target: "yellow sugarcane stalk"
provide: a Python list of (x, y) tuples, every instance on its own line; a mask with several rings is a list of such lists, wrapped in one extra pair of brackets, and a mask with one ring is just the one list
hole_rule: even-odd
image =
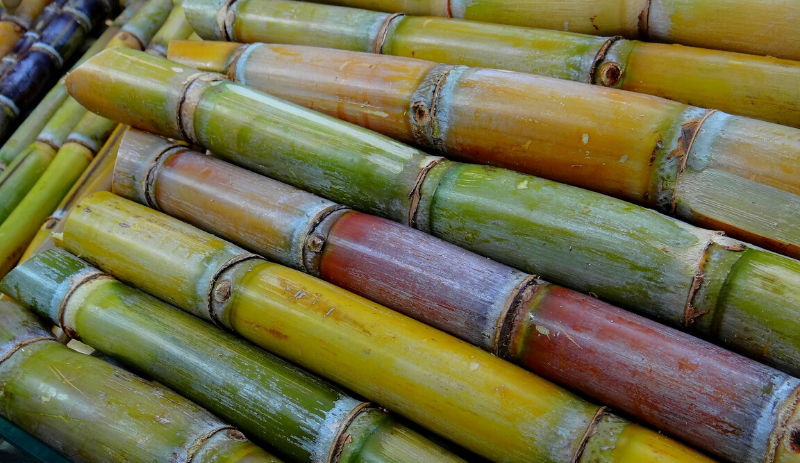
[[(172, 41), (169, 59), (200, 69), (226, 73), (231, 80), (420, 147), (426, 151), (459, 160), (502, 167), (599, 192), (655, 209), (701, 227), (722, 231), (731, 236), (795, 258), (800, 257), (800, 129), (700, 109), (654, 97), (511, 72), (437, 64), (429, 61), (304, 46), (218, 42)], [(735, 185), (738, 195), (730, 194), (730, 185)]]
[(262, 260), (233, 245), (172, 218), (104, 191), (84, 199), (67, 218), (63, 236), (56, 238), (56, 244), (96, 264), (100, 268), (194, 314), (228, 328), (259, 345), (355, 391), (496, 462), (575, 462), (708, 461), (705, 457), (665, 437), (621, 419), (536, 376), (449, 335), (306, 274)]
[(773, 56), (796, 60), (800, 59), (800, 36), (795, 25), (800, 18), (800, 4), (778, 0), (765, 0), (756, 2), (751, 0), (638, 0), (543, 0), (529, 1), (507, 0), (313, 0), (319, 3), (371, 9), (385, 12), (458, 18), (484, 22), (566, 31), (605, 36), (619, 35), (630, 38)]
[(651, 94), (690, 104), (800, 128), (800, 63), (790, 60), (680, 46), (631, 41), (613, 37), (596, 37), (556, 31), (497, 25), (471, 21), (431, 17), (417, 17), (285, 0), (185, 0), (184, 5), (187, 18), (197, 33), (206, 40), (224, 40), (244, 43), (265, 42), (316, 46), (418, 58), (442, 63), (511, 70)]
[(128, 127), (119, 124), (106, 142), (83, 173), (64, 197), (51, 216), (46, 219), (20, 258), (20, 262), (24, 262), (34, 255), (55, 247), (52, 238), (53, 233), (60, 233), (63, 229), (63, 220), (77, 203), (86, 196), (97, 191), (110, 191), (114, 166), (121, 141)]

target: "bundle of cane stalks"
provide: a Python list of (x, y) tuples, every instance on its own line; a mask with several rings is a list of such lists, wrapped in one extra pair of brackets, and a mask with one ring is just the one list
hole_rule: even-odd
[(711, 463), (800, 463), (800, 55), (800, 4), (782, 0), (526, 0), (3, 0), (0, 15), (0, 445), (0, 457), (32, 463)]

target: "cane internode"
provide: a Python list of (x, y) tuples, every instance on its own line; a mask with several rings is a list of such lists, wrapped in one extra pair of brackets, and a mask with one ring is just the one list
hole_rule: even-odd
[(800, 199), (800, 99), (796, 5), (784, 0), (557, 0), (229, 0), (3, 0), (0, 16), (0, 422), (0, 461), (11, 445), (38, 461), (154, 463), (706, 463), (800, 463)]

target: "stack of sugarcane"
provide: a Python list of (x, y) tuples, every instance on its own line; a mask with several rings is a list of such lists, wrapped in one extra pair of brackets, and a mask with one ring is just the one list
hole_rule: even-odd
[[(104, 463), (118, 461), (149, 463), (154, 461), (165, 462), (227, 463), (236, 462), (268, 463), (279, 461), (247, 440), (243, 435), (205, 410), (171, 391), (103, 361), (74, 351), (58, 343), (33, 314), (13, 302), (0, 300), (0, 414), (37, 437), (72, 461)], [(53, 286), (47, 289), (58, 291), (61, 287)]]
[[(579, 0), (516, 2), (497, 0), (320, 0), (320, 4), (286, 0), (131, 0), (113, 23), (106, 18), (117, 9), (111, 0), (4, 0), (0, 22), (0, 132), (21, 124), (0, 150), (0, 417), (45, 451), (76, 462), (519, 463), (753, 462), (800, 463), (800, 247), (800, 69), (795, 5), (735, 0), (715, 18), (708, 0)], [(786, 36), (781, 44), (765, 39), (764, 23)], [(630, 38), (703, 46), (721, 51), (634, 41)]]
[(678, 101), (800, 128), (800, 88), (796, 84), (800, 75), (800, 63), (792, 60), (624, 40), (619, 38), (585, 36), (578, 34), (431, 17), (416, 17), (287, 0), (185, 0), (186, 17), (203, 39), (242, 42), (269, 42), (317, 46), (425, 59), (444, 63), (512, 70), (660, 96)]
[[(744, 461), (761, 456), (746, 447), (759, 447), (721, 430), (740, 428), (769, 409), (780, 409), (799, 384), (798, 380), (622, 310), (474, 255), (420, 232), (384, 219), (344, 209), (339, 205), (148, 134), (131, 129), (123, 140), (115, 173), (113, 191), (229, 239), (276, 262), (305, 271), (452, 334), (555, 381), (583, 392), (725, 459)], [(74, 236), (100, 236), (120, 229), (112, 224), (93, 224), (78, 231), (75, 218), (69, 218), (63, 239), (66, 247), (103, 265), (112, 249), (125, 253), (121, 235), (98, 249), (74, 245)], [(688, 359), (701, 376), (688, 374), (680, 368), (681, 359)], [(108, 208), (89, 199), (82, 206), (101, 214)], [(647, 404), (637, 403), (636, 397), (649, 396)], [(237, 212), (236, 204), (249, 204), (248, 208)], [(669, 406), (670, 414), (652, 413)], [(724, 380), (736, 376), (733, 388)], [(138, 277), (119, 274), (131, 282)], [(119, 273), (118, 267), (106, 267), (113, 273)], [(142, 248), (156, 245), (142, 241)], [(683, 424), (693, 422), (691, 430)]]
[[(85, 185), (94, 181), (90, 173), (84, 174), (98, 152), (101, 154), (88, 172), (97, 172), (104, 165), (113, 164), (115, 152), (114, 143), (119, 137), (110, 137), (118, 123), (88, 112), (69, 96), (44, 129), (53, 126), (63, 129), (72, 129), (68, 137), (50, 144), (40, 142), (42, 135), (30, 146), (34, 148), (22, 153), (0, 176), (0, 241), (0, 276), (8, 272), (22, 256), (41, 227), (52, 229), (55, 222), (48, 218), (64, 200), (75, 184)], [(149, 0), (113, 37), (104, 47), (108, 48), (121, 47), (141, 50), (153, 39), (157, 39), (156, 48), (175, 37), (186, 38), (189, 34), (182, 10), (173, 11), (172, 0)], [(46, 235), (35, 241), (37, 246), (45, 239)], [(71, 124), (77, 117), (79, 122), (75, 126)], [(60, 147), (56, 153), (53, 145)], [(83, 181), (78, 181), (83, 174)]]
[[(800, 256), (800, 130), (644, 96), (533, 76), (528, 74), (442, 65), (425, 61), (309, 47), (256, 44), (245, 46), (220, 42), (172, 42), (169, 59), (208, 70), (225, 73), (232, 80), (421, 147), (430, 152), (471, 162), (500, 166), (597, 191), (659, 210), (694, 224), (724, 231), (732, 236), (796, 258)], [(731, 184), (740, 195), (730, 194)]]
[(22, 42), (28, 30), (32, 31), (32, 35), (36, 35), (55, 17), (66, 2), (62, 0), (53, 2), (52, 7), (49, 0), (25, 0), (20, 2), (12, 9), (6, 6), (6, 10), (0, 17), (0, 57), (4, 57), (17, 47), (18, 42)]
[[(790, 259), (606, 196), (503, 169), (464, 164), (434, 157), (369, 131), (296, 106), (244, 86), (220, 80), (220, 76), (172, 65), (169, 61), (122, 49), (107, 51), (91, 59), (68, 77), (68, 87), (79, 102), (99, 114), (132, 126), (203, 146), (215, 155), (357, 209), (412, 226), (499, 261), (662, 320), (694, 330), (740, 352), (796, 374), (800, 369), (800, 319), (795, 301), (800, 297), (800, 262)], [(147, 110), (152, 107), (163, 109), (156, 113)]]
[[(256, 318), (245, 318), (238, 322), (238, 317), (251, 317), (246, 315), (247, 302), (242, 302), (243, 305), (230, 306), (229, 303), (240, 298), (235, 289), (242, 282), (253, 278), (250, 273), (256, 272), (257, 276), (264, 272), (277, 272), (275, 290), (285, 293), (292, 301), (291, 307), (311, 307), (304, 310), (321, 311), (322, 324), (326, 318), (339, 311), (332, 320), (359, 320), (358, 326), (389, 326), (389, 333), (399, 332), (404, 336), (393, 335), (406, 341), (393, 341), (411, 343), (418, 347), (422, 338), (414, 337), (411, 332), (404, 332), (388, 319), (381, 322), (380, 318), (371, 323), (366, 318), (374, 309), (358, 309), (357, 298), (346, 303), (337, 302), (333, 294), (326, 296), (320, 283), (306, 279), (297, 280), (301, 274), (287, 274), (277, 266), (260, 268), (264, 264), (243, 250), (227, 247), (222, 242), (212, 243), (208, 237), (180, 226), (177, 222), (167, 222), (157, 227), (160, 224), (157, 216), (149, 215), (146, 210), (130, 210), (132, 206), (102, 195), (79, 204), (68, 218), (62, 239), (64, 247), (94, 261), (95, 263), (124, 280), (129, 281), (198, 315), (231, 328), (259, 344), (301, 363), (325, 375), (333, 375), (334, 379), (369, 397), (377, 397), (379, 401), (426, 426), (442, 433), (464, 446), (495, 460), (521, 458), (520, 462), (536, 450), (529, 447), (520, 450), (521, 442), (514, 443), (514, 436), (523, 437), (525, 434), (513, 434), (503, 427), (503, 421), (492, 421), (490, 429), (496, 430), (496, 438), (489, 439), (489, 444), (476, 438), (489, 429), (469, 429), (453, 425), (464, 421), (455, 411), (447, 409), (449, 415), (453, 421), (442, 423), (441, 400), (449, 398), (449, 403), (460, 404), (462, 401), (454, 400), (457, 390), (474, 396), (471, 387), (461, 386), (454, 389), (451, 387), (444, 390), (445, 397), (441, 397), (443, 384), (452, 383), (457, 376), (444, 375), (443, 371), (429, 373), (418, 378), (419, 374), (413, 375), (415, 383), (427, 384), (426, 381), (434, 381), (426, 390), (439, 391), (439, 395), (426, 394), (423, 397), (410, 396), (419, 400), (410, 400), (408, 391), (401, 386), (409, 380), (398, 381), (398, 372), (379, 370), (370, 376), (371, 381), (364, 385), (357, 366), (365, 363), (363, 355), (378, 358), (378, 366), (387, 362), (379, 362), (381, 355), (389, 355), (385, 347), (369, 343), (369, 338), (377, 335), (368, 332), (369, 337), (361, 342), (347, 348), (354, 353), (363, 347), (355, 364), (346, 360), (337, 363), (333, 358), (317, 353), (310, 357), (294, 350), (292, 344), (281, 342), (289, 339), (303, 339), (310, 335), (306, 333), (318, 333), (314, 341), (328, 347), (320, 350), (320, 352), (333, 349), (337, 340), (344, 336), (353, 341), (355, 334), (348, 331), (336, 336), (334, 330), (329, 337), (324, 329), (325, 325), (312, 325), (304, 327), (290, 319), (275, 318), (278, 314), (270, 315), (271, 322), (258, 329), (257, 320), (271, 312), (262, 312), (272, 306), (259, 304), (263, 308), (253, 313)], [(110, 110), (114, 119), (139, 126), (150, 124), (149, 128), (157, 131), (160, 120), (143, 121), (130, 119), (139, 113), (135, 102), (169, 108), (163, 104), (164, 99), (168, 104), (171, 99), (178, 113), (180, 113), (182, 124), (173, 119), (168, 111), (159, 117), (171, 126), (161, 131), (169, 131), (172, 128), (171, 135), (180, 137), (183, 133), (192, 133), (190, 140), (197, 142), (198, 132), (187, 132), (187, 121), (195, 127), (202, 114), (192, 114), (192, 107), (186, 107), (187, 102), (200, 108), (205, 104), (205, 91), (227, 100), (235, 92), (243, 96), (259, 96), (258, 93), (231, 84), (220, 83), (217, 77), (207, 79), (195, 71), (169, 65), (167, 61), (141, 54), (132, 54), (123, 50), (112, 50), (92, 59), (68, 78), (68, 86), (78, 100), (95, 110), (104, 111), (92, 104), (91, 95), (82, 93), (77, 85), (85, 85), (113, 95), (122, 93), (130, 95), (131, 101), (121, 101), (117, 108)], [(791, 448), (791, 431), (794, 425), (792, 420), (785, 421), (787, 414), (792, 417), (797, 385), (796, 380), (776, 372), (757, 371), (759, 367), (736, 356), (731, 357), (731, 363), (745, 362), (739, 369), (742, 369), (742, 377), (761, 378), (772, 376), (769, 387), (763, 384), (752, 387), (743, 385), (743, 390), (760, 391), (775, 394), (745, 401), (753, 402), (743, 408), (757, 407), (755, 412), (745, 414), (753, 417), (754, 426), (742, 434), (752, 435), (764, 431), (763, 438), (725, 443), (719, 434), (713, 436), (714, 443), (710, 450), (728, 459), (740, 459), (739, 462), (770, 455), (775, 447)], [(520, 358), (525, 357), (526, 350), (532, 347), (524, 340), (532, 333), (541, 333), (540, 330), (550, 330), (544, 325), (528, 324), (527, 330), (525, 324), (528, 317), (518, 315), (519, 309), (537, 301), (529, 312), (539, 313), (540, 304), (548, 305), (540, 300), (550, 290), (527, 276), (510, 270), (497, 270), (509, 274), (508, 283), (499, 285), (504, 288), (497, 296), (498, 303), (490, 303), (488, 307), (479, 307), (484, 312), (485, 323), (477, 323), (478, 333), (468, 330), (457, 333), (470, 340), (482, 340), (479, 343), (486, 346), (484, 338), (501, 338), (499, 342), (505, 351), (510, 351), (513, 338), (516, 349), (521, 352)], [(161, 181), (158, 172), (168, 175), (165, 167), (175, 161), (169, 154), (186, 150), (185, 148), (158, 140), (136, 139), (136, 133), (131, 134), (132, 141), (123, 143), (123, 154), (136, 147), (146, 147), (148, 143), (155, 145), (150, 150), (144, 150), (145, 155), (158, 157), (164, 163), (154, 165), (126, 157), (120, 159), (116, 171), (120, 179), (115, 188), (122, 192), (126, 189), (126, 178), (129, 185), (143, 185), (141, 192), (132, 195), (154, 206), (158, 192), (152, 191), (148, 185), (154, 185)], [(314, 249), (321, 251), (327, 237), (319, 237), (326, 227), (335, 227), (338, 222), (312, 212), (310, 223), (300, 223), (287, 233), (296, 238), (292, 247), (295, 255), (290, 260), (299, 261), (313, 267)], [(280, 108), (289, 115), (307, 114), (308, 119), (313, 117), (317, 125), (326, 124), (330, 128), (338, 127), (347, 134), (351, 140), (360, 140), (362, 144), (372, 141), (371, 146), (384, 144), (383, 149), (388, 150), (392, 147), (405, 152), (398, 153), (406, 158), (406, 164), (422, 168), (428, 167), (411, 149), (368, 132), (288, 105)], [(539, 454), (539, 459), (559, 461), (592, 454), (591, 441), (582, 442), (583, 436), (577, 442), (578, 448), (551, 441), (554, 437), (547, 438), (547, 425), (528, 416), (523, 420), (538, 429), (537, 434), (544, 432), (543, 445), (539, 441), (538, 452), (555, 452), (556, 449), (572, 448), (572, 458), (565, 458), (552, 453)], [(146, 69), (144, 74), (151, 77), (137, 81), (121, 74), (111, 76), (107, 81), (98, 78), (101, 69), (125, 73), (123, 62), (142, 67), (145, 62), (153, 64)], [(673, 426), (666, 421), (661, 426), (679, 434), (679, 425), (692, 415), (692, 411), (703, 407), (697, 402), (679, 412)], [(509, 390), (533, 389), (533, 387), (511, 387), (512, 381), (497, 371), (490, 371), (492, 377), (499, 377), (502, 384), (494, 387), (501, 389), (501, 385)], [(772, 430), (762, 431), (763, 425), (757, 425), (758, 419), (754, 417), (763, 417), (764, 413), (774, 416), (775, 424)], [(664, 365), (660, 382), (666, 384), (665, 378), (680, 371), (680, 365)], [(630, 322), (641, 326), (642, 333), (650, 330), (664, 330), (658, 326), (637, 318)], [(24, 300), (25, 296), (18, 292), (22, 285), (13, 283), (14, 280), (3, 289), (12, 293), (12, 297)], [(636, 412), (636, 406), (626, 406), (619, 396), (616, 399), (610, 391), (604, 399)], [(341, 219), (341, 214), (333, 214), (338, 208), (336, 205), (322, 204), (322, 211), (329, 211), (331, 218)], [(161, 104), (137, 93), (142, 88), (152, 91), (152, 95), (161, 96)], [(186, 260), (186, 249), (197, 249), (198, 265)], [(725, 353), (719, 349), (707, 363), (718, 366)], [(663, 392), (662, 401), (669, 402), (668, 398), (679, 393), (679, 386)], [(557, 313), (553, 328), (553, 337), (560, 332), (556, 327), (570, 318), (564, 315), (560, 321)], [(730, 426), (746, 426), (744, 417), (730, 418)], [(186, 89), (186, 96), (183, 91), (174, 91), (168, 86), (168, 80), (180, 85), (177, 90)], [(232, 179), (230, 182), (204, 181), (209, 184), (233, 185), (238, 179)], [(546, 367), (537, 367), (533, 361), (520, 362), (546, 373)], [(701, 349), (687, 357), (699, 361), (703, 356)], [(421, 180), (418, 204), (423, 201), (424, 177)], [(173, 262), (168, 265), (171, 270), (159, 271), (159, 263)], [(565, 422), (549, 426), (558, 428), (560, 433), (567, 429)], [(709, 431), (720, 428), (719, 421), (708, 424)], [(264, 114), (242, 114), (252, 119), (264, 118)], [(706, 415), (706, 419), (719, 417), (718, 409)], [(573, 388), (589, 378), (577, 378), (572, 383)], [(253, 297), (269, 300), (263, 292), (256, 292)], [(608, 375), (608, 392), (615, 388), (610, 382), (614, 375)], [(177, 180), (177, 184), (192, 184), (192, 179)], [(477, 369), (492, 370), (476, 360)], [(118, 61), (107, 65), (98, 64), (110, 58)], [(66, 326), (66, 331), (80, 335), (74, 327)], [(402, 175), (412, 182), (420, 175)], [(165, 260), (171, 251), (178, 252), (173, 259)], [(406, 210), (414, 200), (403, 195), (406, 198)], [(609, 446), (602, 446), (595, 451), (602, 454)], [(207, 174), (211, 170), (204, 166), (197, 169)], [(187, 293), (175, 292), (175, 288), (187, 288)], [(665, 340), (675, 335), (667, 332), (662, 335)], [(269, 331), (266, 338), (258, 334), (264, 330)], [(236, 204), (242, 204), (247, 198), (232, 201)], [(389, 191), (389, 196), (399, 197), (396, 191)], [(420, 356), (421, 352), (412, 350), (411, 356)], [(210, 246), (207, 251), (200, 246), (202, 242)], [(574, 437), (587, 435), (585, 432), (576, 432)], [(199, 196), (197, 191), (187, 193), (188, 196)], [(465, 319), (473, 319), (468, 313), (461, 314)], [(476, 351), (468, 357), (481, 358)], [(198, 205), (186, 205), (186, 209), (198, 208)], [(268, 227), (275, 227), (280, 221), (267, 224)], [(624, 360), (619, 358), (615, 362), (624, 366)], [(567, 332), (564, 336), (565, 341), (573, 336)], [(431, 157), (438, 162), (433, 167), (446, 162)], [(475, 262), (480, 259), (459, 256)], [(96, 216), (100, 220), (95, 226), (92, 223)], [(438, 370), (446, 363), (435, 363)], [(612, 461), (620, 457), (605, 455)], [(270, 214), (254, 214), (255, 217), (264, 217)], [(87, 220), (86, 225), (81, 225), (81, 217)], [(675, 345), (689, 344), (687, 339)], [(392, 381), (385, 385), (381, 377)], [(742, 391), (730, 395), (739, 398)], [(276, 117), (286, 117), (276, 110)], [(603, 307), (600, 311), (617, 310)], [(558, 378), (560, 381), (569, 382), (568, 378)], [(695, 439), (698, 444), (708, 439)], [(510, 365), (505, 367), (510, 372), (514, 369)], [(126, 111), (128, 117), (118, 117)], [(496, 332), (486, 328), (496, 326)], [(732, 410), (740, 409), (740, 406), (729, 407)], [(190, 241), (178, 244), (183, 238)], [(342, 312), (347, 308), (355, 313)], [(514, 323), (514, 319), (522, 319), (520, 323)], [(289, 330), (301, 329), (297, 334)], [(121, 217), (113, 215), (118, 212), (124, 215)], [(558, 415), (565, 420), (563, 411)], [(161, 82), (160, 88), (152, 84)], [(656, 357), (650, 353), (649, 361)], [(466, 409), (470, 414), (478, 411)], [(187, 79), (190, 75), (199, 80)], [(250, 325), (255, 331), (244, 328)], [(410, 217), (407, 209), (403, 215)], [(309, 236), (303, 236), (303, 232), (311, 233)], [(404, 351), (396, 348), (390, 352)], [(308, 302), (302, 301), (309, 294)], [(435, 288), (435, 282), (427, 283)], [(463, 406), (459, 405), (459, 410), (463, 413)], [(324, 202), (318, 199), (309, 202)], [(147, 269), (144, 273), (136, 269)], [(523, 406), (524, 411), (532, 408)], [(597, 439), (607, 439), (608, 437), (597, 437)], [(256, 240), (263, 239), (264, 233)], [(137, 187), (127, 189), (137, 191)], [(503, 327), (508, 334), (503, 335)], [(789, 439), (780, 444), (781, 439)], [(502, 338), (509, 337), (506, 343)], [(265, 97), (261, 95), (261, 104)], [(111, 82), (111, 87), (104, 86)], [(373, 181), (378, 186), (381, 182)], [(259, 277), (259, 282), (266, 276)], [(687, 377), (684, 382), (691, 382)], [(262, 249), (258, 251), (269, 254)], [(500, 440), (500, 436), (508, 436)], [(252, 188), (255, 191), (262, 188)], [(391, 205), (385, 209), (391, 210)], [(205, 146), (212, 146), (201, 142)], [(354, 149), (357, 145), (352, 143)]]
[(294, 461), (312, 462), (325, 461), (333, 454), (348, 455), (338, 461), (368, 461), (376, 456), (389, 461), (411, 461), (412, 457), (428, 462), (457, 463), (463, 460), (404, 425), (383, 411), (352, 397), (335, 387), (290, 364), (141, 292), (123, 284), (63, 251), (47, 250), (13, 270), (1, 285), (5, 292), (90, 345), (206, 407)]
[(607, 36), (619, 35), (624, 37), (770, 56), (800, 61), (800, 34), (795, 26), (800, 17), (800, 3), (777, 0), (755, 2), (748, 0), (728, 0), (723, 3), (713, 0), (541, 0), (526, 2), (511, 0), (315, 0), (321, 3), (372, 9), (386, 12), (459, 18), (478, 21)]
[(22, 111), (27, 109), (49, 82), (80, 47), (84, 39), (115, 7), (115, 0), (69, 0), (66, 5), (54, 19), (45, 27), (37, 41), (21, 54), (15, 62), (5, 71), (0, 79), (0, 138), (4, 140), (12, 124)]
[[(626, 455), (635, 451), (638, 457), (668, 461), (708, 461), (704, 457), (664, 437), (615, 416), (527, 372), (452, 337), (325, 282), (262, 259), (199, 230), (108, 193), (97, 193), (83, 201), (67, 219), (62, 246), (92, 261), (113, 274), (172, 303), (194, 315), (238, 333), (254, 343), (333, 380), (494, 461), (630, 461)], [(48, 265), (48, 269), (32, 269), (55, 251), (45, 251), (9, 274), (2, 284), (2, 290), (32, 306), (50, 305), (50, 318), (59, 318), (65, 331), (82, 338), (80, 308), (75, 312), (45, 291), (28, 289), (26, 280), (34, 284), (63, 264)], [(114, 340), (100, 348), (125, 358), (141, 355), (144, 343), (109, 332), (111, 326), (125, 327), (129, 324), (111, 313), (100, 306), (87, 313), (87, 342), (91, 342), (90, 326)], [(183, 338), (173, 333), (179, 321), (165, 315), (149, 315), (128, 297), (115, 303), (99, 283), (89, 283), (79, 305), (89, 308), (103, 300), (122, 309), (135, 307), (136, 317), (157, 320), (163, 325), (164, 339)], [(168, 352), (175, 352), (176, 360), (187, 362), (187, 351), (155, 340), (155, 334), (141, 334), (153, 343), (154, 351), (140, 361), (154, 363), (155, 370)], [(209, 369), (207, 356), (198, 366), (208, 376), (232, 380), (235, 376)], [(221, 352), (222, 342), (214, 342), (209, 356), (225, 364), (233, 357)], [(196, 379), (197, 373), (173, 383), (191, 389), (210, 381)], [(768, 433), (781, 440), (785, 434), (784, 425), (794, 426), (794, 419), (781, 424), (776, 413), (776, 429)], [(794, 414), (794, 406), (781, 400), (770, 407)], [(236, 414), (240, 409), (228, 399), (216, 402)], [(429, 457), (413, 460), (407, 452), (406, 457), (388, 461), (433, 461)], [(146, 324), (141, 321), (125, 332), (141, 331)], [(35, 275), (23, 281), (25, 268)], [(253, 434), (243, 420), (239, 426)]]

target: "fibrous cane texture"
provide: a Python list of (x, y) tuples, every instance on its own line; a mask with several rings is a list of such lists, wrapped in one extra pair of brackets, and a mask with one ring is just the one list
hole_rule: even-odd
[(501, 265), (415, 230), (387, 220), (346, 209), (330, 201), (175, 144), (151, 134), (131, 129), (123, 139), (115, 171), (114, 192), (223, 237), (281, 264), (302, 270), (451, 334), (636, 417), (728, 462), (768, 461), (774, 450), (771, 444), (777, 436), (789, 437), (793, 426), (782, 419), (795, 404), (799, 381), (784, 373), (600, 301)]
[[(388, 462), (421, 461), (433, 463), (466, 463), (386, 413), (291, 364), (135, 289), (128, 287), (106, 275), (91, 278), (100, 272), (61, 249), (44, 251), (13, 270), (0, 285), (17, 299), (82, 341), (147, 375), (200, 404), (293, 461), (311, 463), (368, 463), (372, 458)], [(70, 294), (60, 290), (67, 281), (75, 281)], [(393, 445), (381, 444), (388, 439)]]
[(112, 274), (195, 315), (224, 326), (260, 346), (332, 380), (496, 462), (565, 461), (633, 462), (660, 458), (666, 461), (708, 461), (705, 457), (669, 439), (617, 417), (532, 374), (453, 337), (304, 273), (254, 258), (240, 248), (165, 215), (109, 193), (99, 192), (83, 200), (66, 221), (63, 237), (56, 243)]
[(183, 5), (188, 19), (197, 33), (206, 40), (222, 40), (246, 43), (265, 42), (316, 46), (417, 58), (443, 63), (510, 70), (628, 90), (664, 97), (681, 102), (800, 128), (800, 88), (796, 84), (800, 76), (800, 62), (789, 60), (671, 45), (657, 44), (547, 30), (533, 29), (434, 17), (417, 17), (285, 0), (186, 0)]
[(41, 324), (35, 315), (13, 302), (2, 300), (0, 304), (0, 403), (0, 414), (42, 440), (47, 444), (76, 463), (106, 463), (110, 461), (124, 461), (134, 463), (151, 463), (155, 461), (206, 463), (281, 463), (276, 459), (251, 443), (240, 433), (205, 410), (163, 387), (146, 381), (126, 371), (93, 357), (76, 352), (60, 344)]
[[(457, 163), (428, 155), (378, 134), (233, 83), (149, 55), (123, 50), (109, 50), (87, 62), (67, 78), (70, 91), (85, 107), (119, 122), (203, 146), (222, 158), (361, 211), (408, 224), (477, 253), (582, 292), (596, 294), (604, 300), (698, 332), (741, 353), (766, 362), (790, 373), (798, 371), (800, 352), (800, 319), (795, 301), (800, 299), (800, 262), (674, 220), (653, 211), (599, 194), (504, 169)], [(148, 111), (156, 104), (162, 111)]]
[(225, 42), (173, 41), (170, 47), (170, 59), (201, 69), (226, 73), (229, 79), (447, 157), (465, 161), (498, 166), (593, 190), (652, 208), (700, 226), (723, 231), (732, 236), (797, 259), (800, 253), (800, 129), (709, 111), (652, 97), (519, 73), (446, 65), (412, 59), (300, 46), (256, 44), (238, 46)]

